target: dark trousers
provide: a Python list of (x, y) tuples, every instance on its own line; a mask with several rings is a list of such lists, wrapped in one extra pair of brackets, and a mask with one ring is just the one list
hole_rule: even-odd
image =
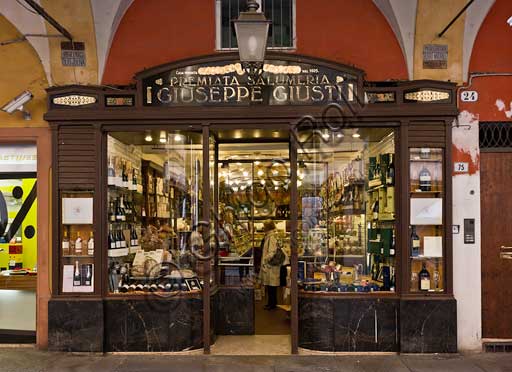
[(269, 307), (273, 307), (277, 306), (277, 292), (278, 286), (266, 286), (267, 290), (267, 295), (268, 297), (267, 304)]

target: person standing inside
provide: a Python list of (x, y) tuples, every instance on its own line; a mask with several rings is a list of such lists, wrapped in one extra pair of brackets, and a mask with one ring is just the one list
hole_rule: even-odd
[(266, 287), (267, 297), (267, 304), (264, 308), (267, 310), (271, 310), (277, 308), (277, 290), (280, 284), (280, 265), (275, 265), (273, 258), (275, 256), (278, 249), (278, 240), (275, 223), (271, 220), (266, 220), (263, 227), (265, 234), (263, 245), (263, 249), (261, 258), (260, 277), (262, 284)]

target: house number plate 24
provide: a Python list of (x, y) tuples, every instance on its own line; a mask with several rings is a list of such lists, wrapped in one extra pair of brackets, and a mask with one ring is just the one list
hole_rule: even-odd
[(462, 91), (461, 94), (461, 101), (466, 102), (474, 102), (478, 101), (478, 92), (476, 91)]

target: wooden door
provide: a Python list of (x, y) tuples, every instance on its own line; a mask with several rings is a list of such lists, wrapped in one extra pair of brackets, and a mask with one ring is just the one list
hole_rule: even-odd
[(501, 246), (512, 247), (512, 152), (495, 153), (487, 152), (481, 154), (481, 213), (482, 225), (481, 229), (482, 237), (482, 325), (484, 338), (500, 338), (512, 339), (512, 259), (500, 258)]

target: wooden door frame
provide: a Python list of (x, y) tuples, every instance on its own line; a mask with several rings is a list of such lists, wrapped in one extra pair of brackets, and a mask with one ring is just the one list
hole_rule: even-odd
[(38, 271), (37, 278), (36, 301), (36, 344), (39, 349), (46, 349), (48, 346), (48, 301), (51, 296), (50, 266), (51, 258), (51, 251), (50, 247), (51, 237), (51, 194), (52, 190), (51, 179), (51, 161), (52, 154), (51, 131), (48, 127), (34, 128), (21, 128), (11, 127), (0, 129), (0, 144), (12, 145), (26, 143), (35, 143), (37, 147), (37, 201), (38, 205), (37, 212), (37, 267)]

